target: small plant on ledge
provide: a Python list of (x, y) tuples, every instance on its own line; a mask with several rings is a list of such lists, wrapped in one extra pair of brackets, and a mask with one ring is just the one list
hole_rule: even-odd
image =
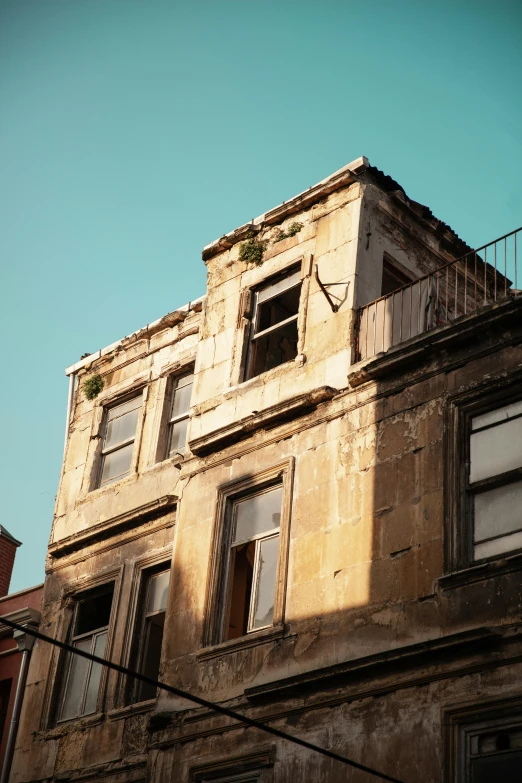
[(239, 260), (258, 265), (262, 263), (264, 252), (269, 242), (262, 240), (258, 240), (253, 233), (248, 235), (245, 241), (240, 245)]
[(88, 378), (83, 385), (83, 390), (87, 399), (91, 400), (95, 399), (98, 395), (104, 388), (104, 381), (100, 374), (95, 374)]
[(290, 224), (287, 229), (286, 232), (280, 228), (277, 229), (277, 233), (275, 237), (274, 242), (275, 243), (279, 242), (285, 239), (296, 235), (303, 228), (303, 224), (299, 222), (295, 221)]

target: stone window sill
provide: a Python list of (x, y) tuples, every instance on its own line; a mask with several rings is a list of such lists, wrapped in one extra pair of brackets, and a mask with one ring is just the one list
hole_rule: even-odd
[(280, 639), (284, 636), (285, 629), (283, 625), (280, 625), (254, 632), (244, 636), (201, 649), (196, 655), (198, 661), (205, 661), (228, 654), (235, 653), (253, 647)]
[(120, 720), (128, 717), (149, 712), (153, 710), (156, 704), (156, 699), (155, 698), (140, 702), (109, 710), (106, 716), (112, 721)]
[(481, 563), (441, 576), (436, 582), (442, 590), (452, 589), (469, 584), (495, 577), (515, 571), (522, 570), (522, 551), (517, 553)]
[(82, 731), (102, 723), (105, 717), (105, 713), (101, 712), (86, 716), (82, 716), (61, 722), (49, 728), (35, 733), (36, 738), (46, 741), (59, 738), (68, 734), (74, 731)]

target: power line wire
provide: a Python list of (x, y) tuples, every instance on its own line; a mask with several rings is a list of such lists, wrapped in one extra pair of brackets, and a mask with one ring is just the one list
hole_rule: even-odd
[(0, 624), (4, 624), (15, 630), (30, 634), (36, 638), (60, 648), (67, 652), (80, 656), (120, 673), (148, 684), (235, 720), (325, 756), (334, 760), (370, 774), (392, 783), (404, 783), (398, 779), (329, 750), (301, 739), (216, 703), (185, 691), (175, 686), (167, 684), (125, 667), (74, 647), (68, 644), (0, 616)]

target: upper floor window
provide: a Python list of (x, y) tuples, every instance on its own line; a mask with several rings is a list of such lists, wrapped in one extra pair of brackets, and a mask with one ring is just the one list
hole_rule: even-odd
[(473, 520), (473, 560), (480, 560), (516, 550), (522, 549), (522, 517), (520, 511), (522, 504), (522, 401), (517, 401), (471, 417), (469, 429), (469, 467), (467, 479), (467, 489), (470, 499), (470, 510)]
[[(166, 609), (170, 578), (170, 567), (145, 573), (142, 585), (138, 629), (134, 659), (139, 672), (153, 679), (157, 679), (159, 673)], [(135, 681), (132, 691), (130, 702), (142, 701), (154, 698), (156, 694), (156, 688), (148, 683)]]
[(263, 287), (255, 292), (253, 315), (247, 363), (246, 379), (252, 378), (270, 369), (292, 360), (297, 356), (299, 303), (301, 290), (301, 277), (300, 270), (289, 272), (277, 281)]
[(102, 450), (102, 455), (100, 471), (99, 486), (103, 486), (120, 479), (129, 474), (131, 466), (138, 419), (142, 401), (142, 394), (111, 408), (106, 412), (106, 422)]
[[(100, 684), (102, 675), (102, 666), (87, 659), (71, 653), (66, 657), (57, 715), (58, 721), (63, 721), (96, 712), (98, 708)], [(112, 604), (114, 585), (111, 584), (78, 599), (75, 606), (70, 644), (77, 649), (102, 657), (105, 653)]]
[(226, 614), (224, 626), (224, 639), (231, 639), (242, 636), (252, 631), (271, 626), (273, 622), (279, 542), (282, 496), (282, 486), (280, 485), (231, 502), (231, 532), (229, 558)]
[(383, 267), (381, 289), (381, 296), (387, 295), (412, 282), (411, 278), (404, 273), (401, 269), (386, 256), (383, 259)]
[(193, 374), (192, 372), (173, 379), (173, 388), (168, 423), (167, 454), (168, 457), (172, 456), (177, 453), (183, 453), (186, 447), (187, 431), (189, 420), (189, 412), (193, 381)]

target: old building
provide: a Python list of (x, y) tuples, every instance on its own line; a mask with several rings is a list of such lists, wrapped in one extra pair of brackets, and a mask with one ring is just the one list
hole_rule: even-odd
[(21, 543), (0, 524), (0, 783), (7, 783), (9, 775), (25, 688), (24, 687), (35, 637), (23, 631), (14, 631), (1, 621), (4, 616), (27, 629), (38, 629), (43, 588), (42, 584), (31, 587), (9, 594), (9, 589), (16, 552)]
[[(522, 760), (522, 644), (520, 619), (522, 551), (522, 352), (522, 299), (517, 288), (516, 232), (475, 253), (426, 207), (408, 198), (398, 183), (360, 158), (316, 185), (203, 249), (209, 280), (205, 296), (71, 367), (66, 449), (48, 554), (41, 627), (45, 633), (142, 671), (361, 762), (407, 783), (514, 781)], [(105, 783), (367, 781), (372, 777), (101, 668), (38, 641), (34, 650), (11, 782), (101, 780)]]

